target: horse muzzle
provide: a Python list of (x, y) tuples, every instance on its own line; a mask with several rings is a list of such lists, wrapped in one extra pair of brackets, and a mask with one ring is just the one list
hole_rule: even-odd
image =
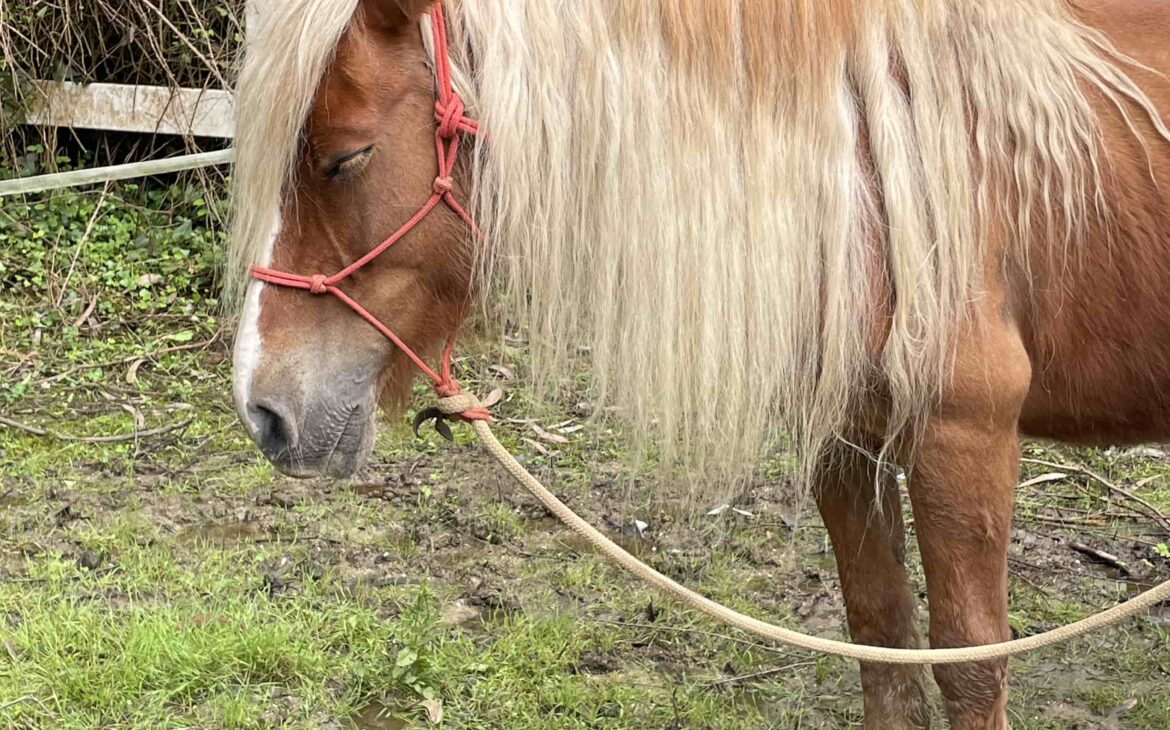
[(234, 391), (236, 410), (250, 437), (278, 471), (292, 477), (348, 477), (364, 465), (371, 452), (376, 429), (376, 402), (378, 370), (376, 359), (349, 350), (345, 354), (310, 348), (267, 352), (258, 357), (255, 349), (244, 346), (235, 351)]
[(352, 403), (329, 401), (307, 406), (296, 407), (287, 400), (271, 395), (262, 395), (243, 406), (241, 415), (252, 439), (275, 468), (285, 475), (300, 478), (323, 476), (334, 477), (348, 477), (364, 465), (372, 449), (375, 431), (373, 400), (372, 396), (363, 403)]

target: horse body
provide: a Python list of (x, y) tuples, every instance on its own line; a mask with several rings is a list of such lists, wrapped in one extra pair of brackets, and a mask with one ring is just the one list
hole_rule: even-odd
[[(607, 387), (639, 417), (656, 417), (683, 455), (722, 449), (734, 460), (767, 444), (728, 442), (781, 417), (805, 452), (809, 481), (834, 546), (854, 641), (898, 648), (919, 644), (896, 488), (877, 453), (904, 463), (927, 582), (932, 646), (983, 644), (1007, 639), (1007, 550), (1021, 434), (1081, 442), (1120, 443), (1170, 436), (1170, 151), (1157, 110), (1170, 110), (1170, 6), (1145, 0), (916, 3), (747, 0), (741, 3), (577, 3), (530, 2), (463, 2), (451, 11), (462, 84), (489, 133), (471, 165), (455, 170), (457, 194), (473, 194), (488, 238), (476, 249), (457, 217), (441, 209), (346, 284), (348, 291), (419, 350), (432, 350), (456, 328), (480, 282), (475, 273), (500, 268), (536, 339), (553, 343), (540, 357), (556, 366), (559, 346), (589, 340)], [(304, 0), (275, 10), (241, 80), (240, 204), (245, 204), (235, 258), (306, 274), (339, 270), (397, 227), (430, 188), (434, 167), (431, 77), (416, 23), (428, 3), (400, 0)], [(249, 430), (278, 467), (292, 474), (349, 473), (368, 453), (374, 399), (395, 400), (410, 383), (408, 362), (341, 304), (251, 282), (237, 357), (237, 402)], [(936, 668), (952, 728), (1006, 728), (1007, 662)], [(876, 728), (921, 727), (928, 723), (922, 670), (862, 665), (867, 725)], [(293, 58), (286, 45), (312, 26), (336, 29)], [(660, 390), (645, 393), (646, 371)]]
[[(1136, 128), (1132, 130), (1111, 103), (1101, 99), (1096, 105), (1112, 171), (1101, 188), (1112, 218), (1093, 221), (1084, 251), (1049, 251), (1033, 257), (1030, 274), (1020, 271), (1012, 285), (1019, 304), (1017, 318), (1035, 374), (1021, 414), (1021, 429), (1029, 435), (1082, 443), (1111, 444), (1166, 439), (1170, 434), (1170, 341), (1162, 333), (1170, 331), (1170, 240), (1170, 147), (1161, 142), (1149, 119), (1136, 112), (1131, 118)], [(1147, 67), (1128, 71), (1159, 109), (1170, 110), (1170, 53), (1165, 30), (1170, 27), (1170, 8), (1159, 2), (1098, 3), (1083, 11), (1086, 22), (1105, 31), (1121, 51)]]

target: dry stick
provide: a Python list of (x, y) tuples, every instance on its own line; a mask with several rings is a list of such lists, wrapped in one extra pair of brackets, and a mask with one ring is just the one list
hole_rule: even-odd
[(754, 649), (784, 656), (792, 656), (792, 652), (731, 635), (697, 628), (682, 627), (634, 622), (628, 622), (584, 616), (584, 620), (624, 628), (635, 628), (677, 633), (690, 633), (708, 636), (722, 640), (741, 644)]
[(743, 675), (723, 679), (709, 682), (704, 685), (707, 688), (714, 688), (738, 682), (762, 678), (770, 676), (795, 669), (817, 665), (815, 661), (805, 661)]
[(208, 347), (218, 339), (218, 333), (208, 340), (202, 342), (173, 346), (150, 352), (134, 355), (119, 359), (95, 363), (85, 363), (74, 366), (66, 370), (35, 382), (34, 387), (57, 381), (84, 370), (108, 367), (127, 364), (140, 359), (149, 359), (165, 354), (182, 351), (201, 349)]
[[(93, 229), (103, 210), (103, 206), (109, 194), (109, 181), (105, 181), (101, 193), (93, 212), (88, 221), (84, 232), (73, 252), (68, 270), (62, 283), (60, 291), (53, 306), (59, 308), (68, 288), (69, 283), (74, 273), (79, 256), (91, 236)], [(82, 322), (87, 318), (96, 304), (97, 299), (95, 295), (91, 305), (77, 321)]]
[(31, 695), (24, 695), (13, 700), (0, 704), (0, 711), (2, 711), (22, 703), (32, 702), (44, 707), (44, 703), (39, 699)]
[(159, 18), (196, 57), (201, 60), (208, 70), (212, 73), (223, 89), (231, 89), (232, 87), (219, 71), (218, 67), (214, 64), (201, 52), (190, 41), (169, 19), (162, 10), (153, 3), (144, 1), (145, 5), (156, 14)]
[(1152, 518), (1170, 532), (1170, 517), (1164, 514), (1148, 501), (1130, 491), (1116, 485), (1088, 468), (1077, 465), (1060, 463), (1028, 458), (1022, 458), (1022, 462), (1071, 471), (1079, 473), (1089, 477), (1104, 486), (1110, 491), (1123, 496), (1145, 508), (1149, 512), (1143, 516)]
[(26, 424), (0, 415), (0, 424), (38, 436), (49, 437), (63, 441), (96, 444), (135, 441), (145, 438), (162, 435), (181, 429), (189, 425), (196, 419), (193, 415), (178, 423), (142, 431), (136, 431), (132, 433), (106, 436), (98, 436), (80, 437), (48, 430)]
[(1124, 575), (1129, 576), (1130, 570), (1127, 565), (1116, 556), (1111, 553), (1091, 547), (1082, 543), (1077, 542), (1073, 542), (1068, 544), (1072, 550), (1085, 556), (1096, 562), (1113, 568), (1119, 571)]

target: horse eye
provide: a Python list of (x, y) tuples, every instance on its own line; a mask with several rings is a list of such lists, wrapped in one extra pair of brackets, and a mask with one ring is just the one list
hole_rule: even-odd
[(371, 144), (361, 149), (343, 154), (331, 160), (324, 168), (324, 174), (328, 179), (342, 181), (351, 179), (362, 171), (372, 156), (375, 146)]

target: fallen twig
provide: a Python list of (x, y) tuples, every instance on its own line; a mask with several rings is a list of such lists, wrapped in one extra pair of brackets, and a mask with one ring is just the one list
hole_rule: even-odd
[(94, 295), (78, 317), (73, 322), (71, 326), (72, 328), (79, 329), (92, 314), (96, 308), (99, 300), (98, 296)]
[(191, 424), (196, 419), (193, 414), (179, 423), (131, 433), (105, 436), (76, 436), (56, 432), (26, 424), (0, 415), (0, 424), (38, 436), (48, 437), (63, 441), (95, 444), (133, 441), (165, 434), (181, 429)]
[(85, 363), (74, 366), (66, 370), (35, 382), (32, 386), (39, 386), (56, 381), (85, 370), (109, 367), (131, 363), (140, 359), (150, 359), (165, 354), (182, 351), (205, 349), (214, 343), (219, 337), (219, 332), (211, 338), (202, 342), (171, 346), (151, 352), (137, 354), (118, 359), (94, 363)]
[(792, 656), (794, 653), (763, 644), (727, 634), (702, 629), (633, 622), (628, 622), (584, 616), (584, 619), (592, 622), (625, 628), (636, 628), (679, 633), (701, 634), (722, 640), (743, 644), (752, 648), (785, 656)]
[(1136, 513), (1154, 519), (1170, 533), (1170, 517), (1164, 514), (1147, 500), (1111, 482), (1090, 469), (1079, 465), (1060, 463), (1028, 458), (1022, 458), (1022, 462), (1079, 473), (1092, 479), (1102, 485), (1111, 492), (1122, 496), (1143, 507), (1145, 511), (1132, 510)]
[(1130, 572), (1128, 566), (1116, 556), (1110, 553), (1096, 549), (1081, 543), (1073, 542), (1068, 544), (1071, 549), (1089, 558), (1094, 561), (1112, 568), (1116, 569), (1124, 575), (1128, 576)]
[[(68, 290), (68, 285), (74, 273), (79, 256), (89, 240), (95, 225), (103, 212), (103, 207), (109, 193), (109, 182), (107, 181), (103, 187), (100, 196), (88, 221), (82, 236), (76, 246), (70, 261), (70, 265), (54, 303), (54, 308), (60, 308), (63, 299)], [(92, 312), (96, 306), (98, 298), (95, 294), (90, 304), (74, 322), (74, 327), (80, 327)]]
[(0, 704), (0, 711), (2, 711), (19, 704), (30, 702), (35, 703), (43, 707), (44, 707), (44, 703), (39, 699), (30, 695), (27, 695), (18, 697), (13, 700)]
[(743, 675), (712, 681), (705, 684), (705, 688), (714, 688), (738, 682), (759, 679), (802, 667), (815, 666), (816, 661), (805, 661)]

